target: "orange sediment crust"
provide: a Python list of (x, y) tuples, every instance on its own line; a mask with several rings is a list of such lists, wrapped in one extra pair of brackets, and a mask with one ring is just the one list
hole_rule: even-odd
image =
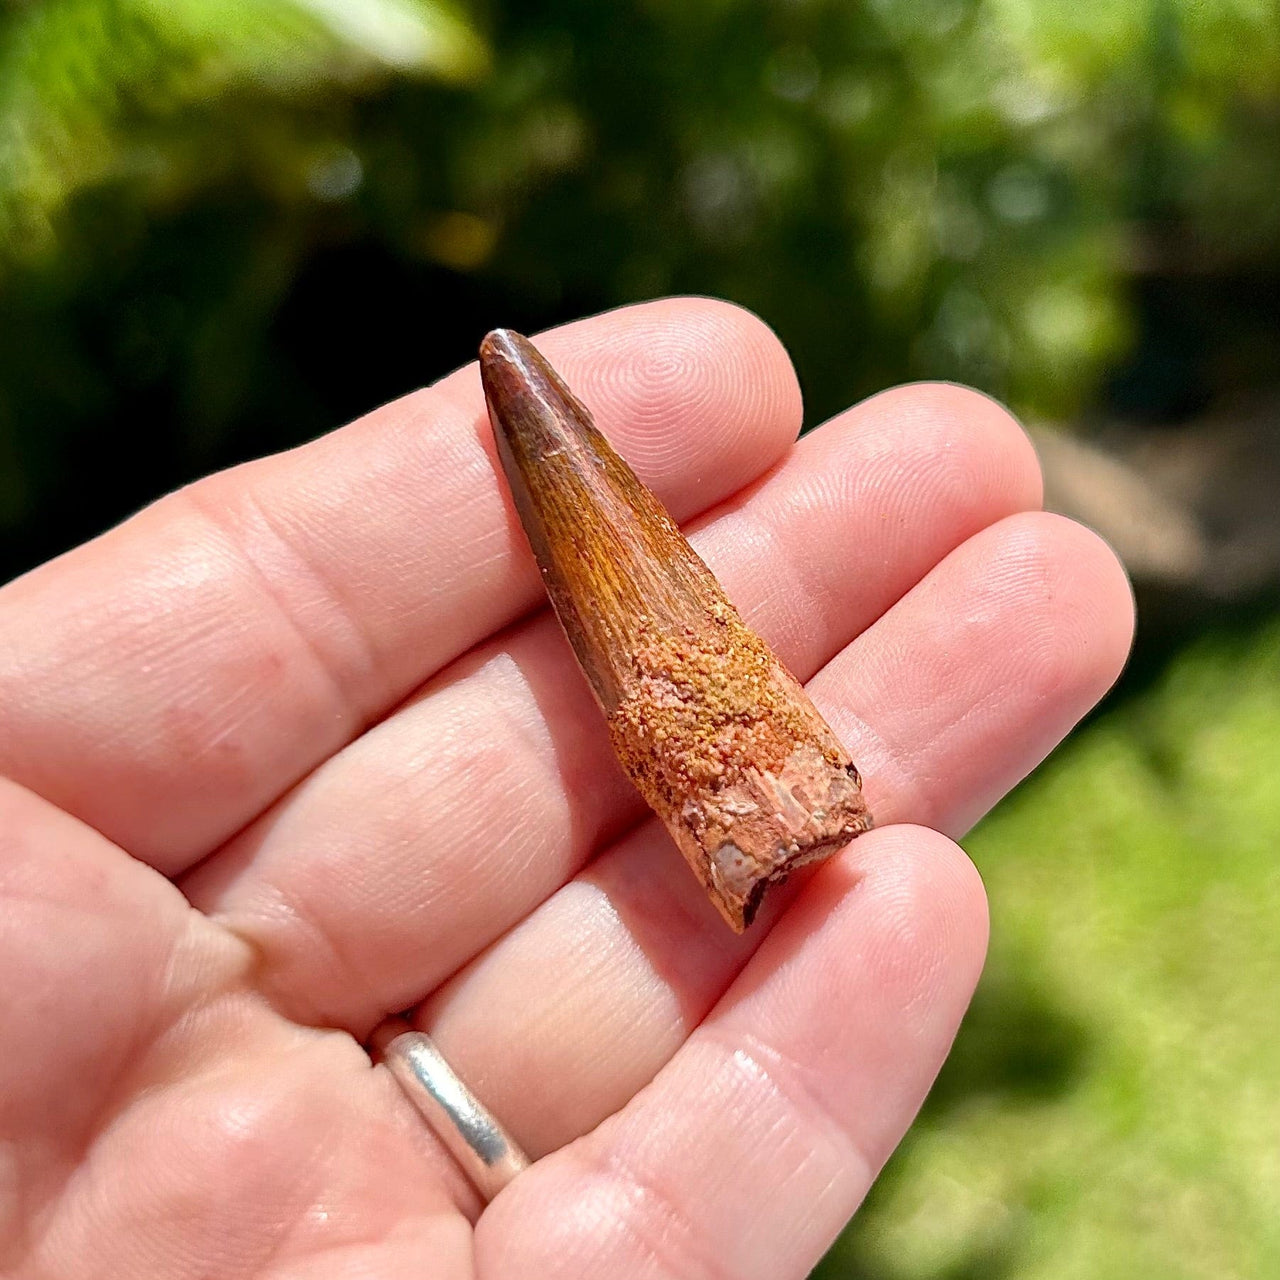
[(608, 723), (614, 749), (638, 789), (668, 828), (726, 920), (739, 932), (751, 922), (768, 883), (777, 883), (797, 867), (834, 851), (871, 825), (857, 771), (805, 693), (758, 636), (749, 630), (729, 603), (721, 601), (710, 607), (704, 628), (687, 624), (675, 632), (646, 620), (630, 655), (633, 675)]

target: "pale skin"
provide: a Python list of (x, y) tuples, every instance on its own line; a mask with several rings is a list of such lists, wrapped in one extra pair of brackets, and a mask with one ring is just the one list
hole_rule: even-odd
[[(310, 445), (206, 479), (0, 590), (0, 1273), (28, 1280), (560, 1277), (783, 1280), (808, 1273), (850, 1215), (915, 1114), (949, 1047), (981, 969), (988, 924), (981, 880), (955, 838), (1042, 758), (1117, 677), (1131, 639), (1131, 595), (1114, 555), (1086, 529), (1040, 512), (1040, 475), (1027, 437), (1000, 406), (945, 384), (898, 388), (848, 410), (797, 443), (801, 399), (787, 355), (760, 321), (723, 303), (673, 298), (586, 320), (537, 339), (619, 449), (682, 522), (736, 604), (802, 680), (861, 768), (879, 828), (775, 897), (745, 937), (730, 934), (609, 756), (604, 726), (553, 620), (500, 478), (474, 364)], [(384, 1016), (407, 1009), (537, 1161), (485, 1209), (363, 1044)]]

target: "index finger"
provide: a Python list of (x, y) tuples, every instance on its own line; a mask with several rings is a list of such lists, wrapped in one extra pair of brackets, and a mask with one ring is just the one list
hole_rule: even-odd
[[(208, 478), (156, 504), (108, 534), (12, 583), (0, 593), (0, 772), (57, 804), (169, 875), (189, 867), (253, 818), (292, 783), (383, 715), (437, 669), (542, 600), (537, 573), (495, 468), (475, 365), (309, 445)], [(784, 453), (801, 425), (799, 393), (789, 359), (769, 329), (746, 311), (705, 299), (672, 299), (617, 311), (554, 331), (538, 339), (643, 478), (682, 520), (735, 492)]]

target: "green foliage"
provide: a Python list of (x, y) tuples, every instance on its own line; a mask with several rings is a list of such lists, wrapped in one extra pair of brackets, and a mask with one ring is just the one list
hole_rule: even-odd
[[(732, 296), (764, 314), (795, 350), (816, 413), (905, 376), (942, 376), (974, 382), (1032, 413), (1076, 410), (1128, 339), (1128, 279), (1155, 264), (1276, 261), (1280, 212), (1280, 27), (1265, 0), (1120, 0), (1100, 6), (1044, 0), (953, 0), (922, 6), (899, 0), (634, 0), (614, 5), (538, 0), (472, 15), (430, 0), (31, 0), (0, 15), (0, 262), (43, 265), (76, 293), (148, 249), (147, 232), (232, 197), (249, 205), (281, 266), (267, 274), (261, 313), (269, 319), (306, 266), (337, 243), (371, 244), (420, 267), (456, 272), (544, 317), (680, 289)], [(190, 341), (217, 318), (178, 298)], [(9, 281), (20, 299), (41, 283)]]
[(1203, 640), (1176, 660), (1155, 689), (1104, 716), (1076, 738), (976, 831), (968, 845), (989, 886), (994, 924), (992, 954), (977, 1002), (925, 1113), (866, 1210), (819, 1274), (882, 1280), (1223, 1280), (1280, 1274), (1279, 1045), (1275, 1032), (1275, 992), (1280, 985), (1280, 938), (1274, 926), (1280, 898), (1280, 682), (1280, 628), (1273, 623), (1246, 633)]
[(487, 51), (469, 26), (438, 3), (413, 0), (117, 0), (51, 0), (21, 7), (0, 31), (0, 240), (12, 255), (56, 251), (54, 219), (77, 192), (96, 183), (127, 180), (143, 200), (158, 193), (187, 200), (224, 170), (210, 155), (259, 141), (238, 116), (218, 114), (228, 96), (239, 93), (279, 103), (329, 90), (350, 93), (379, 72), (465, 80), (485, 70)]

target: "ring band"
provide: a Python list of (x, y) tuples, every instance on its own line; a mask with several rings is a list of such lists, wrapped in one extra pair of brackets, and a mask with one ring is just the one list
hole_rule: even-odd
[(425, 1032), (409, 1031), (393, 1036), (382, 1049), (383, 1061), (440, 1140), (446, 1146), (486, 1201), (490, 1201), (519, 1173), (530, 1165), (526, 1154), (455, 1073)]

